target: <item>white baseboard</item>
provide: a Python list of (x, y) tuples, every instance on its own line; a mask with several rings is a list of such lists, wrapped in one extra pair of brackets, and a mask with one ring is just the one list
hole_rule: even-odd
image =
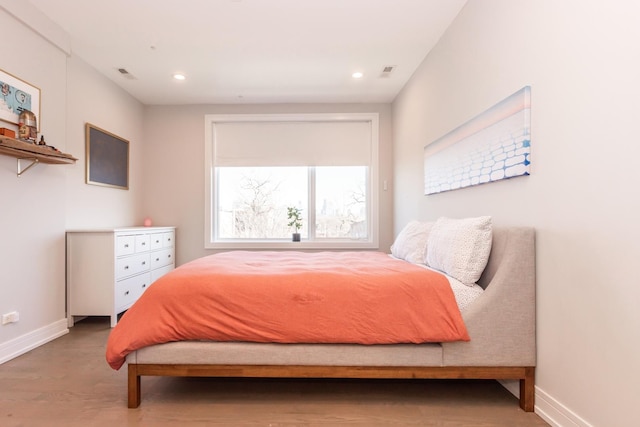
[[(536, 386), (535, 389), (535, 413), (548, 423), (553, 427), (594, 427), (554, 398)], [(519, 399), (519, 381), (499, 381), (505, 388)]]
[(11, 340), (4, 343), (0, 344), (0, 365), (27, 352), (44, 344), (68, 333), (67, 319), (62, 319), (53, 323)]
[(593, 427), (593, 426), (548, 394), (536, 386), (535, 399), (535, 412), (548, 423), (552, 426), (557, 427)]

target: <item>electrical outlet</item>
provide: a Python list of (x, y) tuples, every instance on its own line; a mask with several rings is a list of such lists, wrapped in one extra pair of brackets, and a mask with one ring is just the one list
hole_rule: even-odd
[(7, 313), (2, 315), (2, 323), (3, 325), (11, 323), (15, 323), (19, 321), (19, 312), (15, 311), (13, 312)]

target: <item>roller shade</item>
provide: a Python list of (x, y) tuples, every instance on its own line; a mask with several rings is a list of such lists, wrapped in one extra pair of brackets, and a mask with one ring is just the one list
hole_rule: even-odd
[(371, 121), (320, 121), (286, 122), (260, 121), (250, 122), (213, 122), (214, 162), (217, 166), (370, 166), (372, 153)]

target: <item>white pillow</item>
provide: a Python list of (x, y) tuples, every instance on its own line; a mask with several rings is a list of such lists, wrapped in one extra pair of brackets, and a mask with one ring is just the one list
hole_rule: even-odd
[(392, 255), (398, 258), (414, 263), (424, 263), (425, 258), (425, 254), (429, 232), (434, 223), (432, 222), (420, 222), (415, 220), (409, 222), (401, 231), (396, 238), (391, 248)]
[(490, 215), (475, 218), (455, 219), (443, 217), (438, 219), (431, 229), (428, 242), (425, 263), (431, 267), (453, 277), (466, 285), (471, 286), (477, 282), (486, 266), (491, 249), (492, 241), (492, 224)]

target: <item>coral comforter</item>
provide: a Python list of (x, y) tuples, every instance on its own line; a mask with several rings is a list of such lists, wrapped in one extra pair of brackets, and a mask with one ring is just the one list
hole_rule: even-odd
[(124, 363), (127, 354), (143, 347), (166, 342), (187, 340), (240, 341), (286, 343), (341, 343), (378, 344), (468, 341), (469, 337), (447, 278), (440, 274), (378, 252), (265, 252), (233, 251), (204, 257), (181, 266), (156, 281), (123, 316), (108, 338), (106, 358), (110, 366), (118, 370)]

